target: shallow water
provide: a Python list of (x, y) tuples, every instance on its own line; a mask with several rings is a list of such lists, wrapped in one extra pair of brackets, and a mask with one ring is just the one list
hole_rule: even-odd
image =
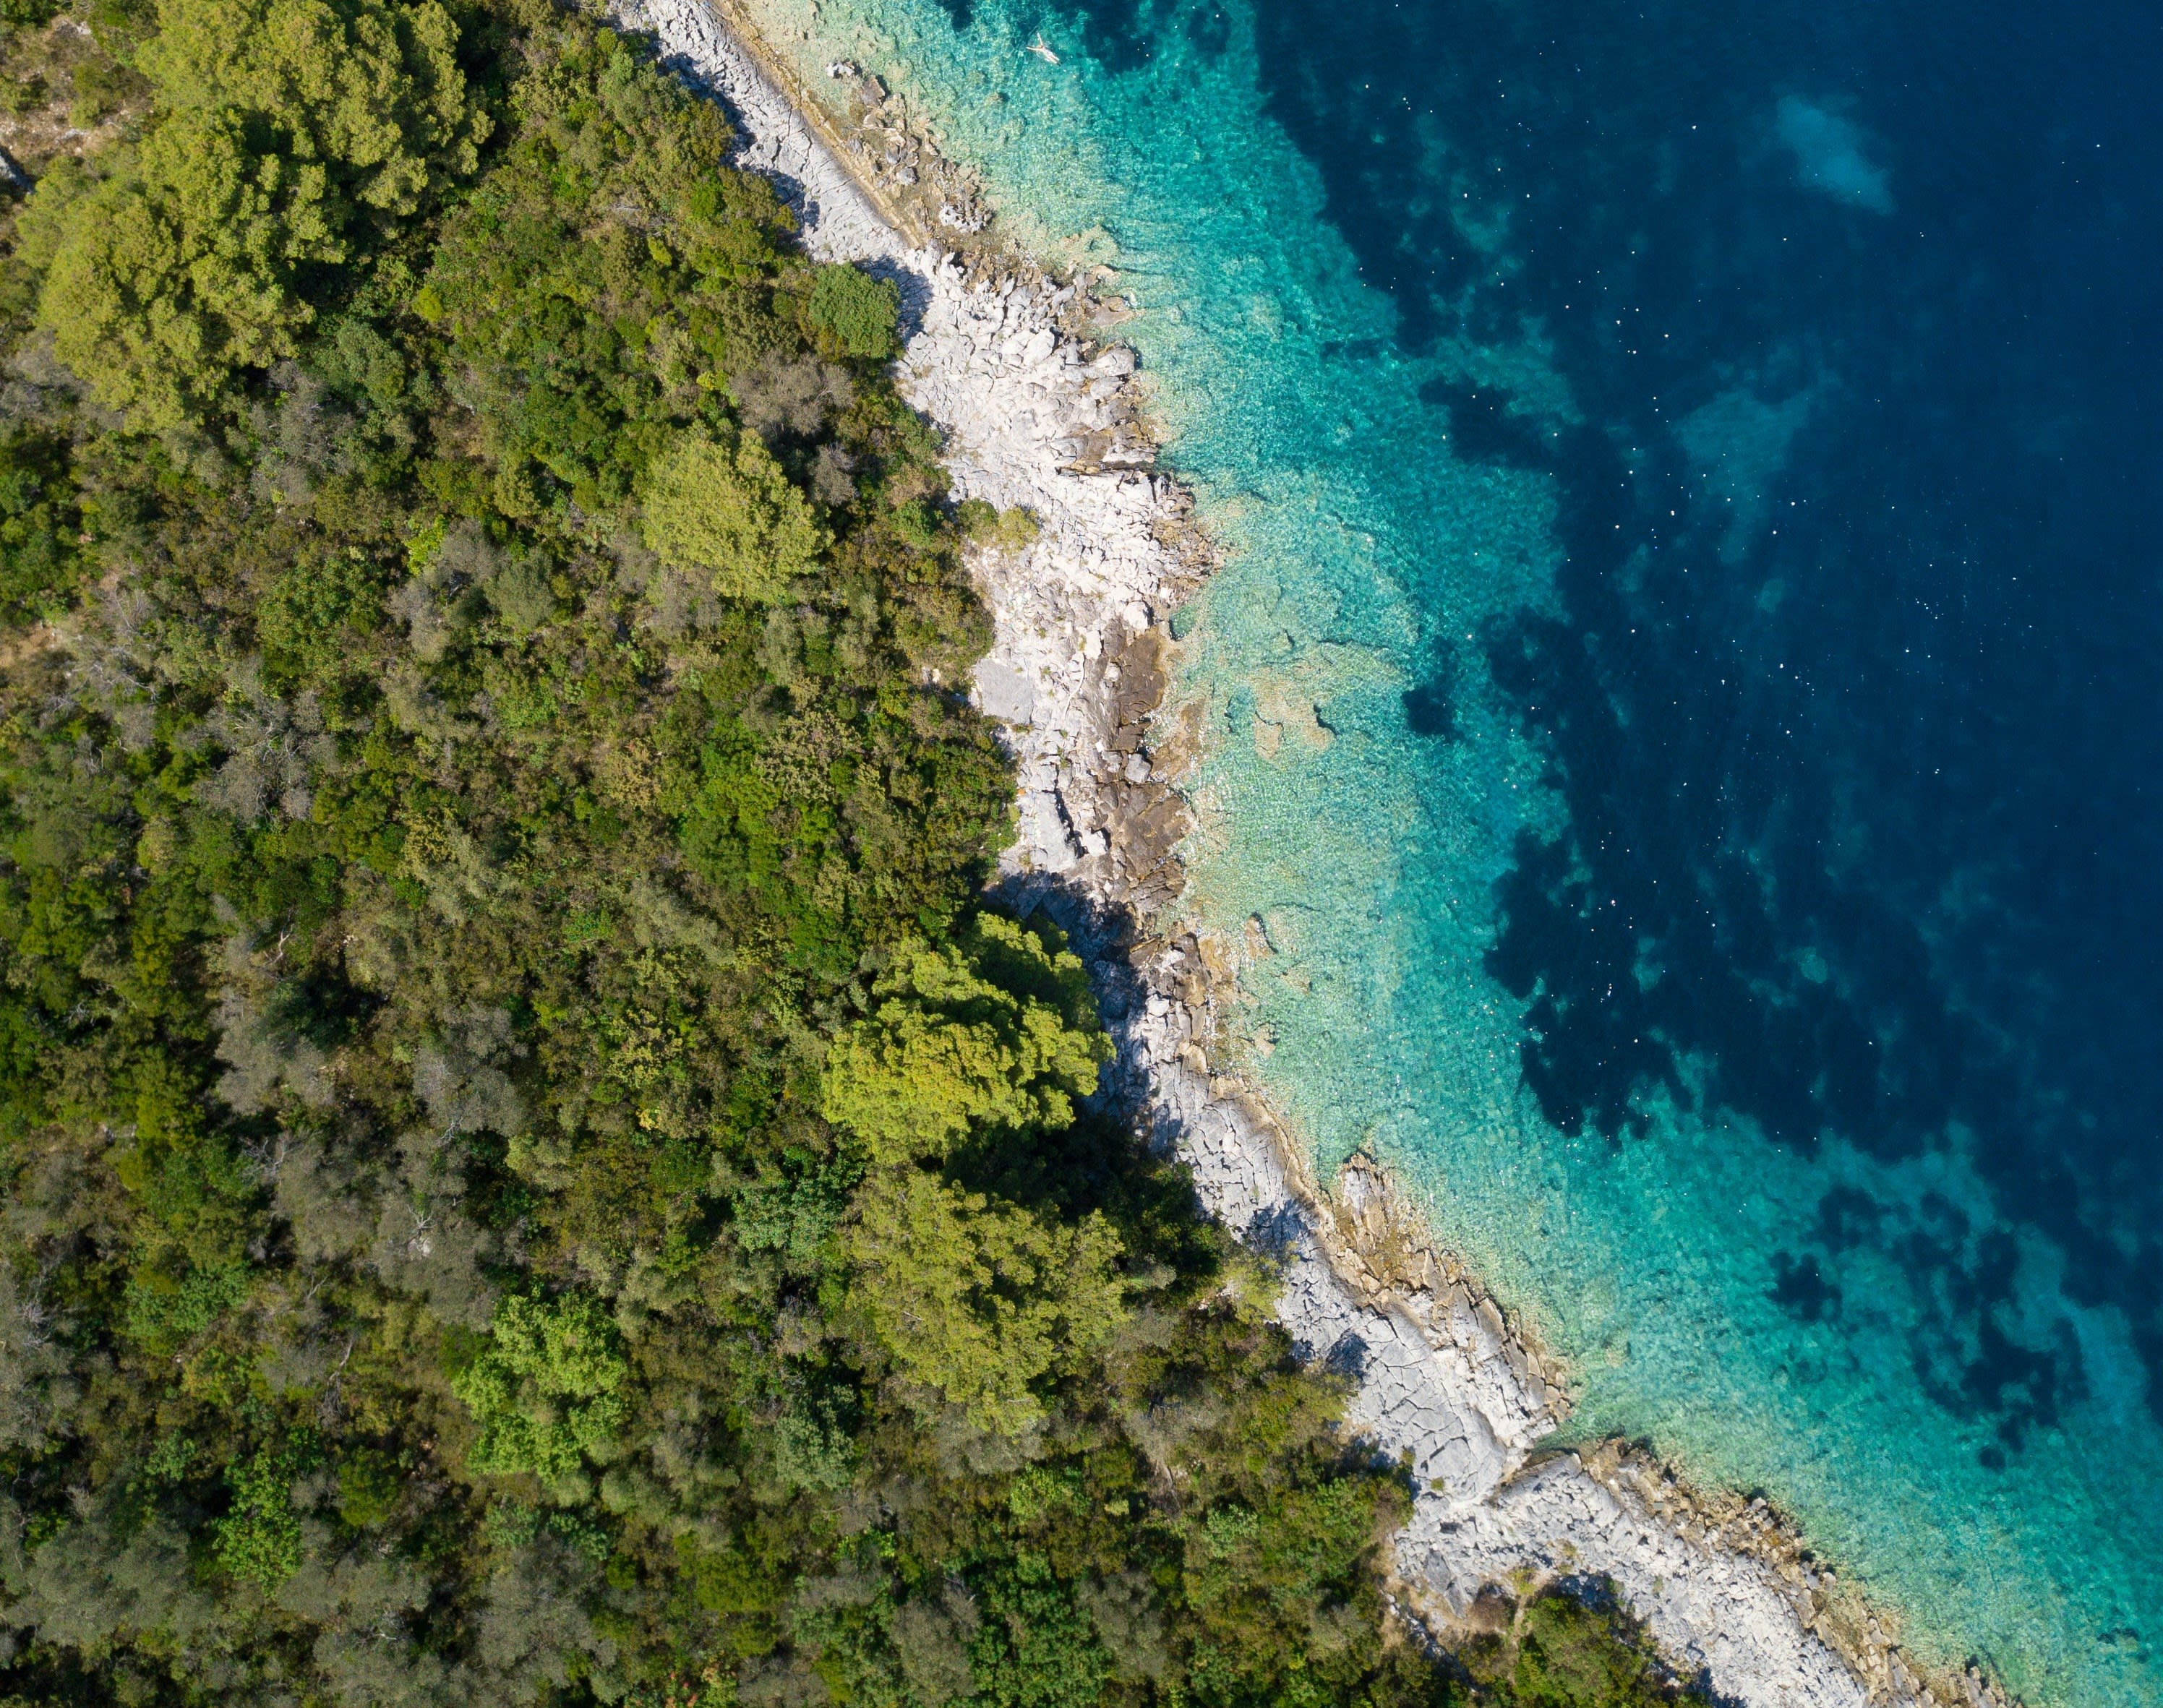
[(2163, 345), (2153, 327), (2163, 254), (2163, 25), (2136, 5), (1596, 5), (1556, 0), (1191, 3), (758, 0), (809, 71), (850, 55), (909, 92), (1038, 246), (1116, 269), (1180, 473), (1235, 555), (1179, 625), (1209, 726), (1190, 904), (1227, 929), (1257, 915), (1270, 949), (1246, 974), (1250, 1065), (1329, 1162), (1364, 1144), (1424, 1187), (1436, 1225), (1584, 1376), (1576, 1432), (1640, 1435), (1700, 1479), (1768, 1491), (1941, 1662), (1979, 1654), (2035, 1704), (2163, 1700), (2163, 989), (2162, 607), (2152, 522), (2163, 452)]

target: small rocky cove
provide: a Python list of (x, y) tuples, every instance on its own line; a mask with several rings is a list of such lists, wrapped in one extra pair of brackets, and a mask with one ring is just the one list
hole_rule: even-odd
[(1569, 1375), (1530, 1344), (1474, 1276), (1432, 1246), (1420, 1216), (1377, 1166), (1359, 1157), (1325, 1187), (1263, 1099), (1212, 1052), (1244, 961), (1270, 952), (1258, 926), (1235, 938), (1196, 931), (1180, 916), (1180, 847), (1190, 825), (1180, 787), (1201, 750), (1199, 720), (1165, 702), (1176, 656), (1169, 613), (1210, 573), (1212, 550), (1176, 484), (1157, 473), (1133, 354), (1103, 338), (1129, 311), (1082, 279), (1055, 279), (1000, 244), (983, 191), (872, 71), (837, 61), (815, 91), (761, 50), (748, 18), (722, 18), (699, 0), (623, 0), (624, 24), (653, 34), (671, 64), (727, 106), (739, 128), (742, 163), (773, 177), (798, 208), (812, 253), (896, 279), (904, 308), (903, 392), (946, 433), (956, 496), (1033, 512), (1041, 532), (1025, 547), (984, 552), (978, 568), (997, 637), (973, 684), (977, 703), (1008, 727), (1019, 774), (1019, 839), (1003, 857), (1000, 889), (1013, 905), (1055, 917), (1092, 964), (1119, 1051), (1108, 1092), (1190, 1166), (1209, 1210), (1281, 1264), (1281, 1318), (1301, 1344), (1357, 1381), (1350, 1421), (1385, 1453), (1407, 1459), (1419, 1491), (1412, 1520), (1397, 1538), (1396, 1595), (1406, 1615), (1438, 1633), (1486, 1618), (1491, 1586), (1573, 1577), (1610, 1579), (1684, 1674), (1701, 1675), (1721, 1699), (1776, 1708), (1860, 1708), (1863, 1703), (2002, 1708), (2004, 1700), (1976, 1672), (1925, 1678), (1855, 1592), (1814, 1559), (1762, 1499), (1697, 1495), (1645, 1454), (1612, 1442), (1575, 1452), (1541, 1450), (1570, 1411)]

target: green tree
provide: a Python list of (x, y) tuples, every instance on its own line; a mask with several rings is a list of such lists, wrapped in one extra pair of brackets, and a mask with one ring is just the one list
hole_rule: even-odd
[(1673, 1701), (1677, 1695), (1641, 1634), (1624, 1615), (1562, 1593), (1549, 1591), (1524, 1607), (1515, 1627), (1516, 1659), (1506, 1675), (1506, 1698), (1514, 1708), (1650, 1708)]
[(616, 1329), (597, 1299), (574, 1293), (551, 1301), (525, 1294), (505, 1297), (496, 1308), (486, 1349), (453, 1380), (453, 1391), (472, 1412), (480, 1428), (468, 1464), (484, 1475), (534, 1475), (557, 1492), (579, 1493), (583, 1485), (579, 1475), (585, 1458), (602, 1458), (625, 1416), (621, 1391), (627, 1372)]
[(65, 445), (48, 436), (18, 428), (0, 437), (0, 622), (31, 620), (62, 604), (79, 574), (81, 514)]
[(259, 1448), (249, 1459), (228, 1466), (225, 1476), (233, 1497), (232, 1509), (215, 1525), (215, 1553), (220, 1566), (235, 1577), (272, 1590), (292, 1575), (301, 1564), (302, 1533), (291, 1500), (292, 1480), (312, 1461), (312, 1443), (304, 1440), (298, 1451), (293, 1446)]
[(203, 413), (236, 372), (293, 354), (317, 311), (308, 287), (316, 273), (352, 256), (364, 212), (378, 219), (414, 212), (428, 191), (474, 168), (490, 122), (468, 91), (455, 57), (456, 27), (436, 0), (396, 7), (370, 0), (163, 0), (158, 37), (140, 55), (157, 92), (153, 122), (137, 155), (63, 210), (39, 310), (60, 356), (109, 406), (129, 411), (139, 427), (167, 428)]
[(875, 988), (880, 1006), (830, 1045), (822, 1085), (822, 1112), (862, 1142), (875, 1167), (859, 1192), (844, 1249), (856, 1271), (848, 1298), (887, 1351), (912, 1379), (962, 1407), (978, 1428), (1013, 1435), (1045, 1416), (1034, 1385), (1049, 1374), (1074, 1367), (1107, 1340), (1123, 1318), (1125, 1283), (1113, 1272), (1123, 1244), (1101, 1213), (1068, 1223), (956, 1187), (917, 1166), (945, 1159), (964, 1138), (1059, 1131), (1073, 1124), (1076, 1099), (1092, 1094), (1109, 1051), (1078, 956), (997, 913), (977, 912), (952, 944), (906, 940)]
[(403, 216), (419, 212), (428, 193), (473, 172), (492, 124), (458, 65), (458, 32), (449, 11), (434, 0), (160, 0), (158, 34), (139, 56), (165, 111), (242, 113), (273, 136), (279, 155), (322, 165), (338, 196), (382, 214)]
[(110, 406), (127, 410), (140, 427), (174, 427), (202, 412), (233, 371), (289, 354), (312, 311), (294, 291), (302, 266), (343, 259), (322, 167), (250, 148), (239, 115), (190, 113), (170, 117), (147, 138), (136, 167), (107, 180), (74, 207), (45, 282), (39, 314), (55, 333), (56, 352)]
[(855, 1134), (877, 1163), (941, 1156), (972, 1130), (1065, 1128), (1074, 1119), (1075, 1099), (1092, 1095), (1112, 1045), (1093, 1020), (1085, 971), (1078, 957), (1000, 914), (977, 914), (958, 943), (936, 946), (915, 940), (903, 944), (874, 993), (884, 998), (871, 1017), (851, 1026), (829, 1048), (821, 1103), (826, 1119)]
[(857, 1267), (848, 1298), (907, 1375), (963, 1408), (977, 1428), (1012, 1435), (1041, 1419), (1045, 1407), (1032, 1386), (1050, 1373), (1075, 1367), (1113, 1334), (1123, 1314), (1124, 1284), (1113, 1270), (1123, 1248), (1116, 1233), (1099, 1213), (1064, 1226), (1017, 1207), (997, 1205), (908, 1166), (874, 1173), (857, 1196), (856, 1220), (845, 1236), (846, 1254)]
[(830, 336), (841, 354), (862, 359), (883, 359), (895, 353), (898, 343), (898, 288), (892, 280), (877, 280), (854, 265), (841, 264), (820, 267), (809, 296), (809, 311), (813, 325)]
[(796, 579), (812, 572), (831, 542), (805, 499), (755, 434), (741, 434), (731, 449), (701, 431), (682, 434), (648, 470), (640, 492), (647, 542), (672, 568), (704, 573), (723, 597), (768, 602), (784, 599)]

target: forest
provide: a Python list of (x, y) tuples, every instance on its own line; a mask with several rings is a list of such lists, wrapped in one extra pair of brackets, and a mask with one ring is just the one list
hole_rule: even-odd
[(1501, 1585), (1443, 1649), (1391, 1611), (1387, 1536), (1409, 1508), (1407, 1475), (1341, 1430), (1342, 1383), (1301, 1365), (1271, 1318), (1272, 1271), (1202, 1216), (1188, 1182), (1094, 1099), (1109, 1047), (1083, 968), (1055, 930), (987, 906), (982, 888), (1011, 830), (1012, 774), (992, 730), (956, 691), (989, 636), (966, 565), (1028, 525), (951, 503), (937, 437), (893, 390), (894, 287), (804, 257), (772, 185), (731, 169), (727, 123), (597, 18), (538, 0), (3, 0), (0, 327), (0, 1704), (573, 1705), (1080, 1708), (1084, 1705), (1642, 1705), (1686, 1693), (1596, 1585)]

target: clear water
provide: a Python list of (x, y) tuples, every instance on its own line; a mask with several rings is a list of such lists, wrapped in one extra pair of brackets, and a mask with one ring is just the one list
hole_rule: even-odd
[(1274, 951), (1247, 972), (1252, 1066), (1329, 1162), (1364, 1144), (1423, 1187), (1436, 1224), (1584, 1375), (1579, 1431), (1642, 1436), (1701, 1480), (1768, 1491), (1941, 1663), (1978, 1655), (2036, 1705), (2163, 1701), (2163, 621), (2154, 512), (2162, 486), (2163, 24), (2133, 0), (2064, 5), (1554, 0), (757, 0), (808, 70), (848, 55), (909, 89), (1040, 246), (1116, 268), (1181, 474), (1236, 556), (1189, 613), (1181, 685), (1209, 720), (1191, 905), (1220, 926), (1260, 915)]

